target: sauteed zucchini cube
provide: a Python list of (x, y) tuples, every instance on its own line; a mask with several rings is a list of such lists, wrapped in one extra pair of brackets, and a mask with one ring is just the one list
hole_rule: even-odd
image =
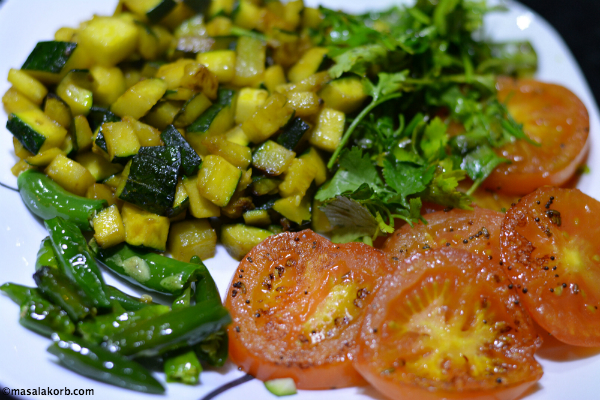
[(26, 149), (35, 155), (40, 151), (60, 146), (64, 140), (67, 134), (66, 130), (58, 125), (41, 110), (37, 108), (10, 115), (6, 127), (23, 145)]
[(234, 225), (224, 225), (221, 230), (221, 241), (231, 256), (236, 260), (240, 260), (255, 246), (274, 233), (267, 230), (249, 226), (242, 224), (236, 224)]
[(138, 246), (151, 249), (162, 252), (166, 251), (166, 246), (170, 223), (169, 218), (158, 215), (144, 210), (126, 202), (122, 208), (121, 214), (125, 230), (126, 243), (134, 246)]
[(172, 225), (169, 235), (168, 244), (168, 248), (173, 258), (188, 263), (192, 256), (198, 256), (203, 260), (213, 257), (215, 253), (217, 240), (216, 231), (212, 228), (207, 219), (196, 219), (183, 221)]
[(203, 158), (202, 166), (198, 174), (198, 190), (201, 195), (220, 207), (224, 207), (228, 204), (236, 189), (243, 172), (237, 168), (222, 157), (217, 155), (208, 155)]
[(102, 210), (93, 218), (92, 223), (94, 230), (94, 237), (101, 248), (108, 248), (123, 242), (126, 238), (124, 224), (119, 210), (115, 204)]

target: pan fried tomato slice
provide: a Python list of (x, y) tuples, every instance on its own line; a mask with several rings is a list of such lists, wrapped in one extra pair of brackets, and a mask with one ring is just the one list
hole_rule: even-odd
[(486, 188), (510, 194), (522, 195), (527, 194), (539, 187), (546, 185), (560, 186), (567, 182), (575, 172), (578, 165), (583, 162), (588, 147), (589, 117), (585, 106), (577, 96), (562, 86), (540, 82), (529, 79), (516, 80), (504, 77), (497, 80), (498, 96), (500, 100), (507, 102), (507, 108), (516, 121), (523, 124), (524, 131), (531, 138), (542, 145), (538, 148), (521, 139), (496, 150), (498, 154), (512, 161), (512, 164), (502, 164), (483, 182)]
[(384, 275), (392, 271), (384, 253), (364, 244), (354, 243), (337, 245), (309, 230), (297, 233), (284, 233), (270, 237), (254, 248), (239, 265), (227, 294), (225, 305), (230, 311), (233, 322), (229, 328), (230, 358), (243, 370), (263, 381), (291, 376), (299, 389), (325, 389), (366, 384), (351, 363), (357, 348), (356, 342), (364, 309), (370, 302)]
[(523, 292), (522, 300), (536, 322), (558, 339), (569, 344), (584, 346), (600, 346), (600, 257), (600, 203), (576, 189), (567, 189), (544, 187), (524, 197), (507, 212), (501, 235), (501, 248), (504, 267), (513, 283)]
[(516, 398), (542, 377), (541, 367), (532, 356), (541, 343), (526, 312), (522, 309), (517, 292), (510, 288), (508, 279), (500, 267), (485, 258), (463, 250), (444, 248), (425, 253), (418, 253), (405, 260), (397, 271), (385, 281), (366, 313), (360, 335), (360, 349), (354, 366), (380, 392), (393, 399), (484, 399), (507, 400)]
[(496, 260), (500, 260), (499, 240), (500, 230), (504, 214), (494, 211), (476, 207), (472, 210), (464, 210), (454, 209), (448, 212), (440, 211), (424, 215), (427, 224), (420, 223), (412, 227), (407, 224), (396, 230), (385, 242), (382, 250), (390, 255), (393, 261), (398, 261), (407, 258), (415, 252), (426, 252), (436, 248), (447, 247), (456, 247)]

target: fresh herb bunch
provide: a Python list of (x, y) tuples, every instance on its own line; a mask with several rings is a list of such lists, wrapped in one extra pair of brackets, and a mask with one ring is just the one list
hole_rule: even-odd
[[(334, 241), (343, 242), (362, 238), (368, 242), (380, 234), (393, 232), (395, 218), (412, 223), (421, 220), (420, 211), (424, 200), (446, 206), (468, 209), (471, 203), (470, 195), (500, 163), (509, 162), (492, 150), (511, 141), (528, 138), (496, 97), (495, 82), (498, 75), (526, 75), (536, 71), (537, 57), (529, 42), (492, 43), (482, 37), (483, 18), (488, 12), (499, 11), (500, 7), (488, 7), (484, 1), (450, 0), (418, 0), (414, 7), (394, 7), (386, 11), (353, 16), (321, 7), (324, 18), (319, 27), (310, 33), (316, 45), (327, 47), (329, 56), (333, 62), (329, 72), (333, 79), (352, 74), (361, 76), (365, 91), (372, 100), (351, 119), (339, 145), (329, 161), (328, 168), (335, 170), (334, 177), (318, 191), (315, 198), (323, 203), (321, 207), (336, 228), (333, 237)], [(459, 182), (468, 177), (474, 182), (466, 194), (458, 190)]]

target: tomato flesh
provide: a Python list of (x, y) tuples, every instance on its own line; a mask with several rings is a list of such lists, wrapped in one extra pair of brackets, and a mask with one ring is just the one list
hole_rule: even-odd
[(499, 261), (500, 257), (499, 244), (500, 229), (504, 215), (499, 212), (476, 207), (472, 210), (464, 210), (454, 209), (450, 211), (439, 211), (422, 216), (428, 224), (419, 223), (412, 227), (408, 224), (395, 231), (384, 243), (382, 250), (390, 255), (393, 261), (398, 261), (407, 258), (415, 252), (426, 252), (436, 248), (447, 247), (460, 248)]
[(383, 252), (359, 243), (337, 245), (309, 230), (296, 233), (284, 233), (270, 237), (254, 248), (239, 265), (229, 289), (225, 305), (230, 311), (233, 321), (229, 329), (230, 357), (243, 370), (262, 380), (289, 377), (294, 379), (299, 389), (326, 389), (366, 384), (351, 365), (356, 351), (356, 339), (364, 311), (385, 275), (391, 272), (391, 266)]
[(497, 149), (499, 155), (511, 160), (511, 164), (500, 164), (484, 183), (485, 188), (509, 194), (522, 195), (527, 194), (539, 187), (546, 185), (559, 186), (565, 184), (576, 171), (578, 165), (583, 162), (588, 149), (589, 117), (585, 106), (577, 96), (562, 86), (540, 82), (529, 79), (516, 80), (504, 77), (497, 80), (498, 97), (500, 101), (506, 102), (509, 112), (517, 122), (522, 124), (526, 135), (542, 145), (537, 147), (521, 139)]
[(504, 268), (514, 284), (525, 292), (522, 296), (523, 302), (537, 323), (558, 339), (569, 344), (584, 346), (600, 346), (600, 260), (600, 203), (576, 189), (567, 189), (544, 187), (525, 197), (507, 212), (501, 235), (501, 248)]
[(443, 248), (424, 253), (416, 253), (401, 263), (399, 269), (385, 281), (366, 313), (360, 336), (360, 349), (354, 365), (374, 387), (392, 399), (432, 399), (447, 398), (512, 399), (518, 397), (542, 376), (541, 367), (532, 356), (541, 343), (529, 317), (519, 303), (519, 297), (515, 290), (509, 288), (510, 282), (500, 267), (485, 258), (460, 249)]

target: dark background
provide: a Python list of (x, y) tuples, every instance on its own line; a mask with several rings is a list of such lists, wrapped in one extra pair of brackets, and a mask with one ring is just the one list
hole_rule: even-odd
[[(600, 0), (519, 0), (524, 4), (531, 8), (545, 19), (555, 28), (565, 41), (577, 60), (591, 88), (597, 103), (600, 98), (600, 25), (599, 21), (600, 15)], [(7, 398), (0, 393), (0, 398)]]

